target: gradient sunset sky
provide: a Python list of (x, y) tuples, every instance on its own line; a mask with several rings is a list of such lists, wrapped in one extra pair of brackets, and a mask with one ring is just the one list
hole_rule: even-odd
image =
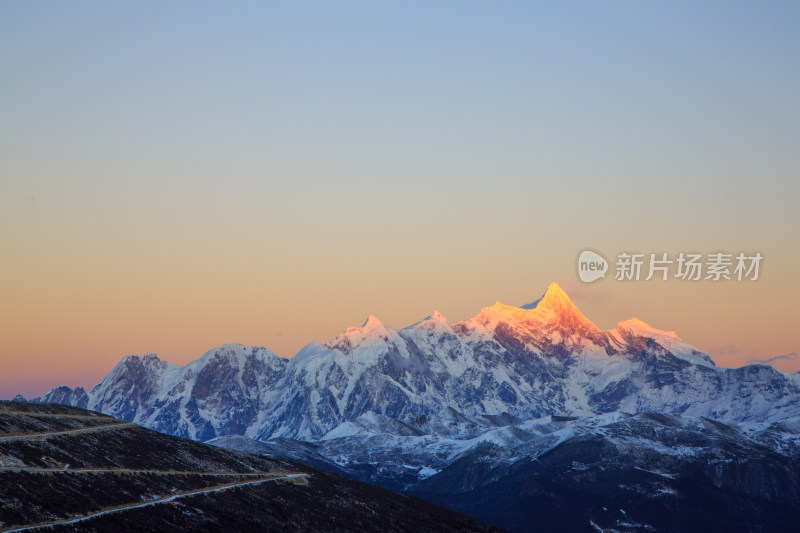
[[(41, 395), (56, 384), (91, 387), (125, 355), (151, 352), (181, 365), (226, 342), (263, 346), (288, 357), (310, 341), (324, 342), (373, 313), (390, 327), (405, 327), (437, 309), (452, 321), (469, 318), (497, 300), (517, 306), (536, 299), (555, 280), (601, 329), (635, 316), (707, 350), (721, 367), (772, 359), (784, 371), (800, 371), (798, 328), (800, 293), (800, 2), (37, 2), (0, 1), (0, 398)], [(576, 255), (589, 247), (613, 259), (618, 252), (760, 252), (764, 257), (758, 282), (613, 281), (584, 285), (576, 278)]]

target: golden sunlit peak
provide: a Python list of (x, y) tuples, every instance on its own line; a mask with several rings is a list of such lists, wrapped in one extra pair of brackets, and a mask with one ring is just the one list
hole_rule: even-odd
[(484, 308), (479, 316), (488, 317), (500, 315), (525, 320), (534, 317), (544, 321), (548, 321), (555, 317), (566, 315), (583, 317), (566, 294), (557, 283), (553, 282), (549, 286), (547, 290), (539, 300), (521, 307), (510, 306), (497, 301), (494, 305)]
[(499, 301), (495, 301), (493, 305), (486, 307), (481, 310), (482, 313), (494, 314), (496, 313), (509, 314), (513, 314), (517, 313), (521, 310), (514, 306), (508, 305), (503, 303)]
[(555, 281), (549, 285), (547, 290), (536, 306), (537, 309), (550, 309), (554, 310), (570, 308), (574, 306), (568, 296)]

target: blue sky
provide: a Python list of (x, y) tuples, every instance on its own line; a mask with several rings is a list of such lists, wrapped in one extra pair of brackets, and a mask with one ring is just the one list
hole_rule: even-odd
[[(604, 328), (634, 314), (708, 349), (736, 344), (741, 355), (731, 365), (798, 351), (783, 325), (799, 318), (789, 302), (800, 298), (793, 265), (800, 261), (797, 241), (800, 158), (800, 4), (793, 2), (498, 2), (234, 2), (0, 2), (0, 8), (0, 241), (7, 253), (0, 283), (3, 292), (0, 358), (23, 352), (37, 364), (89, 352), (92, 366), (110, 364), (126, 353), (156, 351), (169, 360), (184, 361), (226, 341), (265, 345), (287, 356), (310, 340), (324, 340), (372, 312), (393, 327), (412, 323), (437, 308), (453, 319), (465, 318), (496, 299), (517, 305), (537, 298), (551, 280), (574, 282), (574, 255), (587, 245), (611, 255), (619, 251), (762, 251), (769, 269), (756, 287), (649, 285), (580, 288), (577, 304)], [(753, 323), (771, 339), (766, 345), (742, 327)]]

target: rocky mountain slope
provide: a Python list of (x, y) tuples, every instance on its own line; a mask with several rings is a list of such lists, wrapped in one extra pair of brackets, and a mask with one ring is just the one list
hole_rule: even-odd
[(299, 464), (230, 451), (159, 433), (98, 413), (60, 405), (0, 401), (0, 531), (39, 529), (35, 525), (58, 531), (360, 531), (418, 531), (421, 526), (430, 531), (492, 531), (490, 527), (443, 508)]
[(800, 518), (800, 417), (773, 423), (723, 423), (702, 417), (683, 417), (653, 413), (630, 414), (618, 412), (588, 417), (547, 417), (524, 421), (510, 417), (470, 418), (450, 409), (436, 417), (410, 420), (403, 430), (390, 421), (366, 415), (312, 443), (279, 438), (262, 443), (239, 436), (220, 437), (209, 443), (231, 449), (241, 449), (273, 457), (301, 460), (381, 486), (419, 496), (513, 531), (591, 531), (599, 528), (608, 531), (790, 531)]

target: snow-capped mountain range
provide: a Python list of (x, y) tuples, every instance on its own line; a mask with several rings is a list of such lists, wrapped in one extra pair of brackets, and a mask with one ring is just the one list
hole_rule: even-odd
[(350, 328), (325, 344), (311, 343), (289, 360), (264, 349), (236, 344), (223, 345), (181, 368), (151, 354), (126, 357), (90, 392), (64, 386), (51, 390), (42, 401), (86, 407), (163, 432), (242, 451), (301, 462), (426, 499), (512, 531), (529, 531), (534, 523), (542, 530), (598, 531), (680, 530), (787, 531), (800, 519), (800, 377), (761, 364), (726, 370), (715, 366), (711, 358), (670, 332), (658, 330), (636, 319), (620, 322), (615, 329), (603, 331), (582, 315), (559, 286), (553, 283), (539, 301), (520, 308), (496, 303), (465, 322), (450, 323), (438, 312), (402, 330), (388, 328), (372, 315), (360, 328)]
[[(400, 331), (388, 328), (372, 315), (360, 328), (350, 328), (325, 344), (311, 343), (290, 359), (279, 357), (267, 349), (227, 343), (183, 367), (164, 362), (154, 354), (126, 357), (90, 392), (61, 386), (50, 391), (42, 400), (91, 408), (162, 432), (204, 441), (227, 435), (241, 435), (261, 442), (280, 437), (309, 441), (348, 432), (365, 420), (379, 419), (395, 426), (389, 432), (406, 432), (410, 421), (434, 420), (453, 409), (463, 417), (510, 417), (530, 421), (548, 415), (585, 417), (617, 412), (656, 412), (734, 422), (773, 422), (800, 415), (800, 377), (759, 364), (730, 370), (716, 367), (709, 355), (681, 340), (674, 332), (657, 330), (636, 319), (621, 321), (615, 329), (602, 331), (583, 315), (555, 282), (537, 303), (521, 308), (495, 303), (467, 321), (451, 323), (438, 312)], [(431, 421), (429, 431), (439, 431)]]

